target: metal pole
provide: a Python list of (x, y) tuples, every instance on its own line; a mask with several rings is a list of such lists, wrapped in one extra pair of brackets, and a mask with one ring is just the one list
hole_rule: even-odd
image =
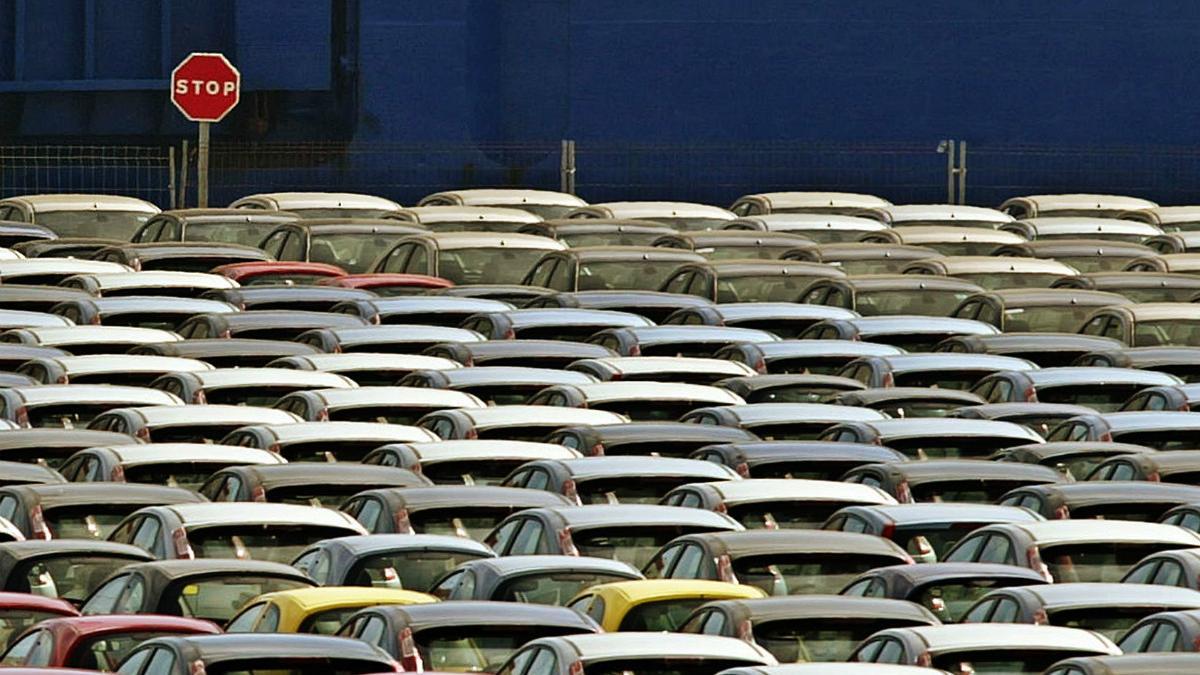
[(209, 152), (210, 122), (199, 122), (198, 147), (198, 159), (197, 204), (198, 208), (208, 208), (209, 164)]
[(182, 143), (179, 182), (179, 197), (178, 208), (186, 208), (187, 204), (188, 178), (190, 161), (188, 139), (183, 139)]
[(958, 204), (966, 204), (967, 170), (967, 141), (959, 141), (959, 159), (958, 163), (959, 191)]
[(176, 181), (176, 158), (174, 146), (168, 147), (168, 192), (170, 209), (178, 208), (177, 200)]
[(947, 203), (952, 204), (955, 202), (956, 179), (955, 162), (955, 141), (951, 140), (945, 141), (945, 153), (947, 157)]
[(575, 194), (576, 188), (575, 178), (576, 172), (575, 140), (563, 140), (561, 146), (561, 164), (560, 162), (561, 191), (570, 194)]

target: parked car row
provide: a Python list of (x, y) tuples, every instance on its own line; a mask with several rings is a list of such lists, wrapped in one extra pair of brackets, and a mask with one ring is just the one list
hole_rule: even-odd
[(594, 673), (1053, 673), (1196, 672), (1200, 622), (1200, 411), (1200, 338), (1200, 283), (1188, 250), (1200, 210), (1099, 195), (1045, 195), (1013, 199), (997, 208), (894, 204), (862, 194), (776, 193), (744, 196), (730, 209), (674, 202), (587, 203), (567, 194), (510, 190), (466, 190), (433, 194), (412, 208), (369, 195), (307, 193), (254, 194), (223, 209), (167, 211), (127, 198), (61, 194), (0, 199), (0, 260), (0, 631), (0, 666), (182, 675), (271, 669), (288, 673), (414, 671), (536, 675)]

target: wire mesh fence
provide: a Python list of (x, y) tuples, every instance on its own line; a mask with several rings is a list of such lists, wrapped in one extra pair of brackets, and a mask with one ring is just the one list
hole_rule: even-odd
[(342, 191), (372, 194), (387, 197), (404, 204), (413, 204), (423, 196), (436, 191), (461, 187), (532, 187), (557, 190), (560, 183), (560, 141), (540, 143), (498, 144), (453, 143), (449, 144), (387, 144), (351, 145), (332, 143), (255, 143), (249, 144), (215, 143), (210, 152), (210, 204), (223, 205), (250, 193), (282, 191)]
[[(970, 143), (965, 157), (948, 164), (936, 141), (899, 143), (793, 142), (642, 144), (591, 141), (511, 143), (240, 143), (217, 141), (211, 148), (210, 205), (223, 205), (250, 193), (278, 191), (345, 191), (377, 194), (411, 205), (430, 192), (461, 187), (525, 187), (556, 190), (571, 184), (579, 195), (591, 201), (655, 199), (728, 204), (742, 194), (781, 190), (829, 190), (873, 193), (899, 203), (947, 201), (947, 171), (961, 171), (950, 177), (965, 181), (967, 203), (992, 206), (1013, 195), (1054, 192), (1098, 192), (1143, 196), (1165, 204), (1200, 203), (1200, 147), (1079, 147)], [(164, 207), (195, 204), (195, 150), (147, 145), (21, 145), (0, 145), (0, 197), (43, 192), (115, 193), (141, 197)]]
[(25, 194), (73, 192), (128, 195), (148, 200), (168, 209), (174, 202), (174, 151), (171, 147), (120, 145), (0, 145), (0, 198)]
[(758, 143), (650, 145), (577, 142), (576, 181), (579, 195), (591, 201), (655, 199), (693, 201), (726, 205), (747, 193), (789, 190), (847, 191), (877, 194), (898, 203), (944, 201), (946, 193), (945, 159), (936, 153), (937, 143), (806, 143), (784, 142)]
[(973, 204), (995, 205), (1014, 195), (1046, 193), (1083, 192), (1132, 195), (1150, 199), (1163, 204), (1200, 204), (1200, 147), (1139, 146), (1071, 147), (1040, 145), (1010, 145), (971, 143), (967, 153), (966, 201)]

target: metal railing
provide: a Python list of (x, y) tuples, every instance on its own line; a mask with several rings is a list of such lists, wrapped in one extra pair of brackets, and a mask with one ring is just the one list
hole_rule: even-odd
[[(363, 144), (324, 142), (284, 143), (213, 143), (211, 158), (210, 204), (223, 205), (249, 193), (292, 190), (345, 191), (379, 194), (410, 205), (431, 192), (460, 187), (529, 187), (577, 193), (591, 201), (653, 199), (728, 204), (742, 194), (780, 190), (829, 190), (873, 193), (898, 203), (946, 202), (994, 205), (1013, 195), (1052, 192), (1101, 192), (1142, 196), (1167, 204), (1200, 203), (1200, 147), (1079, 147), (995, 144), (960, 140), (915, 143), (789, 142), (643, 144), (564, 140), (526, 143), (447, 143)], [(41, 192), (85, 192), (125, 194), (147, 199), (165, 208), (195, 205), (195, 145), (184, 142), (179, 147), (122, 145), (0, 145), (0, 197)]]

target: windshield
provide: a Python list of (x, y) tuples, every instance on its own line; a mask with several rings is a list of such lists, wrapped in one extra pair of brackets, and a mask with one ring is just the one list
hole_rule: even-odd
[(1065, 275), (1059, 274), (1025, 273), (1013, 273), (954, 274), (954, 277), (969, 281), (989, 290), (1004, 288), (1048, 288), (1055, 281)]
[(1102, 413), (1117, 411), (1126, 400), (1146, 386), (1142, 384), (1098, 383), (1050, 387), (1038, 387), (1036, 391), (1037, 400), (1042, 403), (1055, 404), (1072, 404), (1085, 406)]
[(129, 558), (80, 555), (44, 557), (34, 562), (16, 566), (9, 575), (6, 590), (48, 597), (58, 597), (73, 601), (80, 602), (91, 594), (94, 589), (114, 571), (136, 561)]
[(147, 504), (91, 504), (83, 506), (69, 506), (43, 510), (43, 518), (50, 531), (59, 539), (105, 539), (127, 515)]
[(945, 653), (933, 657), (932, 667), (964, 673), (1018, 675), (1034, 675), (1042, 673), (1056, 662), (1068, 658), (1094, 654), (1086, 651), (1052, 650), (1022, 650), (993, 647), (986, 650)]
[(646, 602), (635, 606), (626, 613), (621, 622), (618, 631), (676, 632), (694, 610), (709, 601), (704, 598), (679, 598), (670, 600)]
[(1192, 433), (1181, 433), (1173, 429), (1165, 428), (1146, 431), (1137, 431), (1115, 434), (1113, 440), (1117, 442), (1146, 446), (1161, 450), (1177, 450), (1200, 449), (1200, 435)]
[(629, 580), (628, 576), (588, 572), (564, 572), (549, 574), (530, 574), (507, 580), (500, 584), (489, 600), (535, 604), (564, 606), (579, 593), (593, 585)]
[(578, 291), (625, 289), (644, 290), (656, 290), (676, 268), (679, 263), (664, 261), (617, 260), (619, 261), (589, 262), (578, 266)]
[(255, 247), (272, 228), (273, 224), (266, 224), (233, 220), (224, 222), (188, 222), (184, 232), (184, 241), (232, 243)]
[(857, 502), (785, 500), (770, 502), (755, 502), (727, 507), (727, 513), (748, 529), (817, 529), (835, 512), (843, 507), (855, 505)]
[(307, 583), (298, 580), (270, 577), (235, 575), (223, 576), (207, 576), (189, 583), (177, 583), (167, 589), (159, 606), (164, 613), (172, 613), (169, 605), (174, 602), (181, 616), (200, 618), (224, 623), (233, 617), (244, 604), (261, 594), (309, 587)]
[(755, 625), (753, 629), (754, 642), (766, 649), (781, 663), (846, 661), (857, 644), (879, 630), (915, 625), (910, 622), (874, 618), (864, 619), (824, 617), (815, 621), (775, 621), (762, 625)]
[(925, 288), (918, 290), (911, 289), (888, 291), (860, 291), (855, 296), (855, 310), (864, 316), (913, 314), (929, 316), (949, 316), (962, 300), (972, 293), (968, 290), (954, 291)]
[(62, 238), (102, 238), (128, 241), (139, 227), (147, 222), (155, 214), (143, 212), (98, 210), (38, 212), (35, 216), (35, 222), (49, 228)]
[(409, 512), (410, 524), (415, 532), (425, 534), (437, 534), (467, 537), (477, 541), (482, 540), (495, 526), (498, 522), (520, 508), (515, 506), (473, 507), (464, 507), (429, 509)]
[(684, 483), (707, 482), (705, 478), (684, 476), (668, 477), (653, 477), (641, 475), (626, 475), (590, 480), (576, 479), (578, 497), (583, 504), (604, 504), (613, 502), (655, 504), (670, 490)]
[(1005, 309), (1004, 314), (1004, 329), (1008, 332), (1059, 332), (1070, 333), (1075, 332), (1083, 325), (1085, 320), (1096, 308), (1092, 306), (1068, 305), (1045, 306)]
[(1160, 321), (1137, 321), (1134, 328), (1134, 346), (1181, 345), (1195, 345), (1200, 344), (1200, 320), (1173, 319)]
[[(314, 285), (324, 280), (330, 279), (333, 275), (325, 274), (281, 273), (272, 273), (252, 276), (240, 280), (241, 286), (292, 285)], [(265, 304), (258, 307), (264, 309), (281, 307), (274, 307), (270, 304)]]
[(918, 502), (949, 502), (992, 503), (1009, 490), (1040, 481), (1004, 480), (987, 480), (967, 478), (966, 479), (942, 480), (912, 485), (910, 489), (914, 500)]
[(682, 526), (649, 526), (632, 524), (627, 526), (617, 526), (587, 529), (574, 533), (572, 539), (580, 555), (619, 560), (637, 569), (642, 569), (662, 546), (672, 539), (699, 530)]
[(772, 274), (764, 274), (755, 276), (719, 277), (717, 284), (717, 303), (726, 303), (776, 301), (783, 302), (796, 302), (801, 292), (815, 278), (798, 274), (787, 276)]
[(377, 258), (385, 253), (403, 234), (388, 235), (379, 233), (360, 233), (333, 233), (312, 235), (309, 252), (309, 262), (332, 264), (340, 267), (351, 274), (367, 273)]
[(425, 592), (440, 577), (464, 562), (484, 557), (480, 554), (456, 551), (398, 551), (364, 557), (354, 563), (341, 580), (334, 579), (325, 582), (329, 585), (400, 588)]
[(288, 563), (310, 545), (324, 539), (357, 534), (348, 527), (344, 529), (330, 527), (307, 525), (260, 524), (236, 526), (217, 526), (189, 529), (187, 537), (196, 558), (232, 558), (261, 560)]
[(522, 627), (495, 627), (481, 626), (442, 628), (422, 631), (417, 635), (417, 647), (426, 670), (449, 672), (496, 672), (509, 656), (528, 641), (542, 637), (561, 634), (566, 631), (549, 629), (535, 625)]
[(743, 557), (733, 561), (733, 570), (740, 583), (756, 586), (772, 595), (835, 594), (861, 573), (875, 568), (902, 563), (901, 558), (856, 553), (814, 553)]
[(629, 246), (650, 246), (652, 242), (662, 236), (663, 232), (641, 233), (619, 232), (603, 232), (599, 233), (577, 234), (560, 235), (558, 239), (572, 248), (592, 246), (612, 246), (616, 245)]
[(1147, 605), (1142, 607), (1098, 607), (1066, 610), (1050, 613), (1049, 617), (1051, 625), (1085, 629), (1095, 631), (1114, 641), (1134, 624), (1149, 614), (1162, 610), (1164, 608)]
[(329, 419), (336, 421), (375, 422), (402, 425), (411, 425), (427, 413), (448, 407), (444, 405), (423, 405), (416, 402), (412, 405), (400, 405), (358, 406), (327, 410)]
[(519, 284), (535, 263), (547, 251), (540, 249), (523, 249), (492, 247), (466, 248), (441, 251), (438, 255), (438, 276), (459, 284), (487, 283), (492, 284)]
[(119, 663), (136, 647), (142, 642), (158, 637), (175, 634), (173, 632), (157, 631), (141, 631), (124, 633), (107, 633), (101, 636), (82, 640), (74, 645), (64, 666), (68, 668), (76, 668), (109, 672), (115, 671)]
[(148, 464), (124, 467), (125, 482), (154, 484), (196, 490), (215, 472), (230, 465), (230, 462), (174, 462), (176, 463)]
[(1087, 544), (1072, 544), (1040, 547), (1040, 556), (1056, 582), (1119, 582), (1127, 570), (1144, 557), (1156, 552), (1182, 547), (1168, 544), (1144, 543), (1102, 542)]

